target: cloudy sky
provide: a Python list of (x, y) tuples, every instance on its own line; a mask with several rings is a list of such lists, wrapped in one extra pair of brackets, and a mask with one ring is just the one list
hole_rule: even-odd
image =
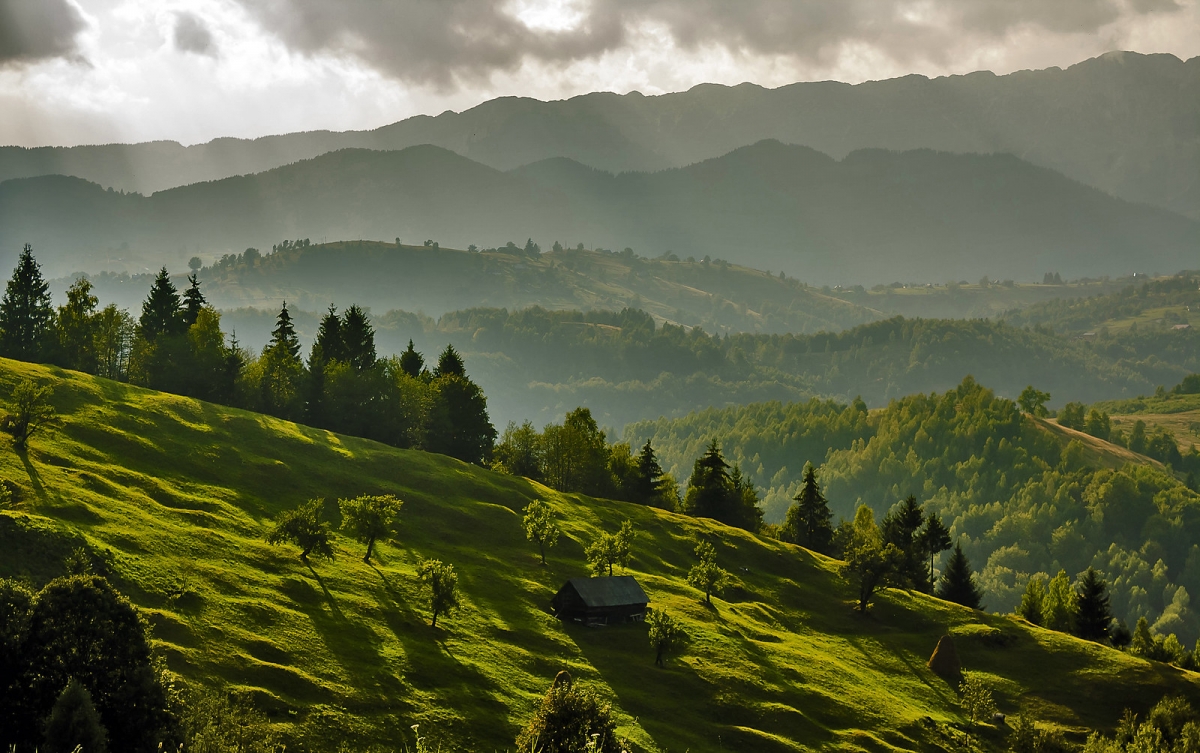
[(832, 79), (855, 82), (916, 72), (932, 76), (988, 69), (1000, 72), (1069, 64), (1114, 49), (1171, 53), (1186, 59), (1200, 54), (1200, 0), (0, 0), (0, 144), (45, 145), (170, 139), (192, 144), (220, 136), (248, 137), (299, 130), (372, 128), (416, 114), (465, 109), (492, 97), (515, 94), (551, 100), (596, 90), (653, 93), (683, 90), (700, 82), (782, 84), (800, 80)]

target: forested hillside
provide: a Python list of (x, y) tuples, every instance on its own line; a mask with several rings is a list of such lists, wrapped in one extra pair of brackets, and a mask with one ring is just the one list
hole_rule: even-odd
[(647, 256), (720, 257), (760, 269), (781, 270), (815, 284), (970, 281), (983, 276), (1029, 280), (1051, 269), (1069, 277), (1173, 272), (1190, 265), (1200, 231), (1198, 222), (1157, 208), (1126, 202), (1010, 155), (960, 155), (929, 151), (856, 150), (839, 161), (807, 147), (764, 141), (694, 165), (652, 173), (606, 173), (560, 158), (502, 172), (436, 147), (420, 146), (393, 152), (343, 150), (266, 172), (166, 190), (149, 196), (111, 192), (77, 178), (43, 177), (0, 182), (0, 249), (33, 242), (54, 276), (82, 269), (134, 269), (184, 263), (193, 253), (210, 258), (252, 247), (264, 249), (284, 238), (432, 241), (459, 247), (533, 237), (538, 243), (633, 248)]
[(1172, 56), (1118, 52), (1070, 66), (996, 76), (988, 72), (932, 79), (917, 75), (853, 85), (830, 82), (799, 83), (770, 90), (747, 83), (732, 87), (706, 84), (684, 92), (661, 95), (595, 93), (552, 103), (513, 97), (492, 100), (464, 112), (416, 117), (371, 131), (298, 133), (252, 140), (222, 139), (188, 148), (172, 142), (37, 149), (0, 148), (0, 180), (57, 173), (78, 176), (113, 189), (149, 193), (181, 185), (265, 170), (341, 148), (399, 149), (431, 143), (501, 170), (559, 156), (610, 172), (659, 170), (699, 162), (766, 138), (808, 146), (839, 158), (859, 148), (919, 149), (983, 153), (1008, 152), (1128, 200), (1155, 204), (1200, 219), (1200, 156), (1194, 130), (1200, 99), (1200, 58), (1182, 61)]
[(1072, 576), (1092, 565), (1106, 575), (1112, 588), (1114, 613), (1131, 628), (1143, 615), (1160, 634), (1174, 633), (1189, 646), (1200, 637), (1200, 615), (1190, 607), (1190, 595), (1200, 589), (1200, 496), (1159, 464), (1084, 434), (1050, 428), (1042, 419), (1022, 414), (1015, 404), (970, 379), (952, 391), (900, 398), (881, 410), (868, 412), (865, 405), (813, 401), (794, 404), (774, 403), (698, 412), (682, 419), (644, 422), (627, 427), (624, 438), (634, 448), (651, 440), (667, 472), (684, 474), (707, 443), (715, 440), (765, 493), (766, 519), (778, 523), (800, 487), (804, 464), (815, 464), (834, 513), (849, 519), (858, 504), (869, 504), (880, 516), (909, 494), (944, 519), (980, 573), (988, 609), (1007, 611), (1017, 607), (1030, 579), (1047, 578), (1062, 569)]
[[(958, 745), (966, 731), (989, 748), (1007, 745), (1005, 728), (973, 723), (955, 688), (924, 665), (943, 634), (950, 634), (967, 678), (994, 693), (999, 709), (1081, 741), (1090, 729), (1112, 727), (1126, 706), (1143, 713), (1167, 694), (1200, 700), (1194, 675), (1009, 617), (991, 616), (916, 592), (883, 590), (865, 617), (854, 610), (859, 593), (839, 562), (709, 521), (640, 506), (571, 495), (429, 453), (403, 450), (77, 373), (0, 360), (0, 391), (8, 395), (25, 379), (47, 388), (61, 423), (42, 429), (19, 454), (5, 438), (0, 458), (5, 504), (0, 511), (0, 576), (21, 578), (35, 589), (75, 571), (102, 575), (125, 592), (152, 627), (153, 649), (164, 658), (175, 689), (231, 691), (266, 714), (277, 746), (316, 752), (414, 745), (411, 724), (434, 750), (509, 750), (561, 669), (611, 708), (616, 733), (630, 741), (634, 753), (720, 749), (797, 751), (815, 748), (930, 749)], [(549, 601), (565, 579), (586, 574), (585, 549), (629, 520), (635, 527), (626, 568), (646, 589), (653, 610), (668, 614), (683, 632), (658, 668), (645, 623), (589, 629), (553, 618)], [(393, 494), (403, 502), (393, 529), (376, 543), (370, 563), (363, 562), (364, 545), (341, 526), (350, 499), (363, 494)], [(275, 523), (312, 497), (328, 499), (320, 514), (332, 557), (299, 558), (296, 545), (268, 543)], [(418, 574), (433, 559), (454, 567), (459, 604), (431, 625), (431, 599)], [(686, 580), (698, 542), (709, 542), (731, 581), (710, 601)], [(530, 503), (541, 499), (562, 535), (542, 564), (521, 523)], [(954, 425), (984, 427), (1020, 432), (1002, 410), (985, 410)], [(98, 695), (104, 722), (113, 729), (129, 712)], [(265, 739), (257, 716), (242, 716), (257, 725), (230, 731), (248, 745)], [(58, 589), (96, 582), (88, 575), (53, 582)], [(25, 588), (0, 580), (10, 596)], [(213, 716), (209, 730), (231, 723)]]
[(1012, 323), (1025, 326), (1039, 325), (1051, 327), (1059, 331), (1077, 333), (1088, 331), (1130, 331), (1151, 334), (1191, 327), (1192, 319), (1200, 327), (1200, 273), (1185, 271), (1170, 277), (1129, 284), (1116, 291), (1084, 296), (1069, 296), (1006, 312), (1003, 318)]

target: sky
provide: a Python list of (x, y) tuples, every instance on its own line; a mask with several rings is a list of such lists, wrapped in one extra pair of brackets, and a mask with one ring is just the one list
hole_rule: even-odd
[(770, 87), (806, 80), (864, 81), (917, 73), (929, 76), (1067, 66), (1111, 50), (1170, 53), (1185, 59), (1200, 55), (1200, 0), (501, 0), (0, 0), (0, 144), (40, 146), (170, 139), (190, 145), (223, 136), (250, 137), (312, 129), (372, 129), (413, 115), (465, 109), (499, 95), (559, 99), (593, 91), (660, 93), (684, 90), (703, 82), (735, 84), (747, 81)]

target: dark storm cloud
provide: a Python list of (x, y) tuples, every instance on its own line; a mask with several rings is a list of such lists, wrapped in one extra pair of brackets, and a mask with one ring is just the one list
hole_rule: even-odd
[(866, 44), (901, 62), (919, 58), (940, 60), (967, 37), (995, 40), (1016, 29), (1035, 28), (1054, 33), (1091, 33), (1126, 14), (1154, 13), (1179, 9), (1176, 0), (752, 0), (596, 0), (580, 6), (584, 21), (568, 31), (531, 30), (507, 11), (505, 3), (492, 0), (341, 0), (240, 0), (270, 29), (295, 50), (352, 55), (398, 79), (447, 87), (462, 79), (484, 78), (493, 71), (514, 69), (527, 59), (564, 63), (591, 58), (630, 44), (630, 31), (646, 23), (667, 29), (677, 44), (688, 49), (714, 44), (737, 53), (783, 55), (803, 60), (819, 60), (848, 42)]
[(212, 33), (202, 19), (192, 13), (182, 12), (177, 15), (173, 33), (174, 44), (177, 50), (204, 55), (216, 55), (216, 46)]
[(75, 36), (85, 28), (85, 22), (76, 8), (65, 0), (0, 0), (0, 66), (17, 63), (31, 62), (42, 59), (71, 56), (76, 53)]

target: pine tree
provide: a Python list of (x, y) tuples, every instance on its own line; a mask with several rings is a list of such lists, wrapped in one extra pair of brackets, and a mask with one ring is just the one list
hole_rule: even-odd
[(787, 512), (781, 535), (784, 540), (803, 546), (811, 550), (827, 554), (831, 551), (833, 532), (831, 512), (817, 480), (815, 468), (810, 464), (805, 465), (802, 487)]
[(295, 331), (292, 319), (284, 301), (277, 319), (277, 324), (272, 333), (272, 339), (268, 348), (274, 350), (281, 350), (291, 360), (299, 361), (300, 343)]
[(938, 598), (956, 603), (974, 609), (982, 609), (982, 591), (975, 582), (969, 562), (961, 548), (961, 544), (956, 544), (944, 571), (937, 590)]
[(54, 318), (48, 284), (44, 279), (29, 244), (25, 244), (0, 305), (0, 355), (20, 360), (33, 361), (43, 358), (48, 346)]
[(1107, 590), (1107, 583), (1094, 568), (1089, 567), (1077, 583), (1077, 610), (1075, 622), (1075, 634), (1084, 639), (1098, 642), (1108, 639), (1112, 618), (1110, 599)]
[(934, 570), (934, 559), (936, 555), (949, 549), (952, 543), (950, 533), (938, 515), (930, 513), (927, 517), (924, 526), (919, 534), (919, 540), (920, 546), (929, 559), (928, 578), (928, 583), (931, 588), (935, 581)]
[(80, 747), (89, 753), (104, 753), (107, 749), (107, 735), (89, 692), (78, 680), (72, 678), (68, 683), (55, 703), (46, 723), (44, 750), (50, 753), (71, 753)]
[(684, 505), (685, 512), (696, 517), (706, 517), (722, 520), (728, 515), (728, 501), (732, 493), (733, 484), (730, 479), (729, 466), (723, 457), (719, 444), (713, 440), (700, 458), (694, 462), (693, 470), (689, 480)]
[(156, 277), (147, 298), (143, 303), (141, 316), (139, 320), (139, 335), (150, 343), (154, 343), (159, 337), (181, 334), (188, 326), (177, 289), (171, 281), (167, 269), (163, 267)]
[(184, 320), (187, 326), (193, 325), (197, 320), (201, 311), (207, 303), (206, 299), (200, 290), (199, 284), (195, 271), (188, 276), (189, 287), (185, 292), (183, 296), (184, 306)]
[(661, 486), (663, 478), (663, 472), (651, 443), (648, 439), (641, 449), (636, 459), (636, 469), (633, 480), (632, 501), (642, 504), (655, 505), (661, 498)]
[(377, 359), (373, 329), (365, 312), (358, 305), (351, 305), (343, 314), (341, 325), (341, 338), (344, 349), (344, 361), (360, 373), (371, 369), (375, 364)]
[(317, 335), (310, 353), (310, 369), (317, 370), (317, 364), (323, 367), (326, 363), (337, 362), (342, 362), (346, 360), (346, 353), (342, 331), (342, 323), (337, 314), (335, 306), (331, 305), (319, 324)]
[(922, 591), (927, 591), (930, 585), (926, 580), (925, 551), (920, 538), (921, 527), (925, 521), (923, 510), (914, 496), (910, 495), (895, 507), (885, 516), (881, 527), (885, 543), (892, 543), (904, 555), (900, 574), (908, 587), (915, 588)]
[(424, 359), (422, 355), (415, 350), (413, 341), (409, 339), (407, 349), (400, 355), (400, 367), (402, 372), (413, 378), (420, 378), (421, 374), (424, 369)]
[(437, 366), (434, 372), (434, 377), (451, 376), (465, 377), (465, 365), (460, 355), (449, 343), (440, 355)]

